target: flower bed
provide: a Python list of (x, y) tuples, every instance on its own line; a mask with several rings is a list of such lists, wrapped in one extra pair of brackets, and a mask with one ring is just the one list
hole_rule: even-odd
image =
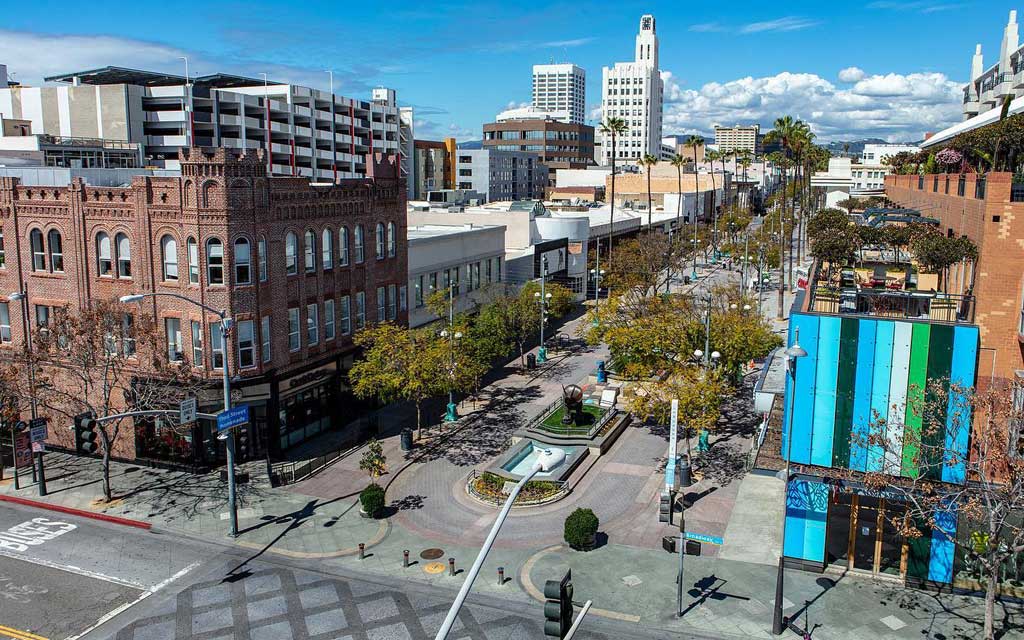
[[(485, 472), (470, 479), (468, 488), (471, 494), (480, 499), (495, 504), (502, 504), (507, 498), (508, 494), (503, 491), (505, 484), (510, 481), (493, 473)], [(563, 490), (562, 484), (557, 482), (539, 480), (527, 482), (513, 503), (518, 506), (544, 503), (559, 495)]]

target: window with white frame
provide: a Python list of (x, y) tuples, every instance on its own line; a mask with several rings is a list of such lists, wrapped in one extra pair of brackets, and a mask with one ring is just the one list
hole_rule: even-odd
[(298, 308), (289, 308), (288, 313), (289, 348), (292, 352), (300, 350), (301, 346), (300, 321), (300, 312)]
[(347, 227), (341, 227), (339, 230), (339, 266), (349, 266), (349, 233)]
[(379, 260), (385, 258), (385, 227), (383, 223), (377, 223), (375, 236), (376, 242), (376, 258)]
[(179, 318), (165, 318), (165, 330), (168, 360), (172, 362), (177, 362), (183, 360), (184, 356), (182, 348), (181, 322)]
[(235, 284), (251, 284), (251, 248), (248, 239), (244, 238), (237, 238), (234, 244), (234, 253), (233, 258), (234, 262)]
[(217, 285), (224, 284), (224, 249), (223, 244), (219, 238), (214, 237), (208, 240), (206, 246), (206, 254), (208, 278), (207, 284), (212, 285)]
[(364, 329), (366, 324), (365, 317), (365, 292), (360, 291), (356, 293), (356, 298), (355, 302), (356, 306), (355, 312), (355, 316), (356, 329), (359, 330)]
[(5, 302), (0, 302), (0, 344), (5, 343), (10, 343), (12, 340), (11, 332), (10, 315), (9, 303)]
[(178, 263), (177, 244), (175, 239), (171, 234), (166, 234), (161, 239), (161, 252), (163, 267), (163, 281), (178, 281)]
[(333, 240), (333, 231), (329, 228), (325, 228), (322, 233), (321, 248), (323, 269), (328, 270), (333, 268), (333, 250), (334, 245)]
[(351, 332), (351, 310), (350, 297), (346, 295), (341, 298), (340, 303), (340, 317), (341, 331), (342, 335), (349, 335)]
[(325, 341), (333, 340), (336, 336), (335, 319), (335, 303), (333, 299), (327, 299), (324, 303), (324, 333)]
[(31, 255), (32, 255), (32, 271), (46, 271), (46, 256), (42, 231), (39, 229), (32, 229), (29, 234)]
[(414, 303), (416, 308), (420, 308), (424, 306), (424, 297), (425, 275), (421, 274), (414, 280)]
[(307, 305), (307, 344), (311, 346), (315, 345), (319, 343), (319, 321), (318, 306), (316, 303)]
[(377, 314), (377, 322), (383, 322), (386, 318), (386, 310), (385, 287), (381, 286), (376, 288)]
[(62, 273), (64, 271), (63, 264), (62, 237), (59, 231), (55, 229), (51, 229), (47, 235), (47, 246), (50, 262), (50, 268), (52, 272)]
[(387, 254), (390, 259), (396, 256), (396, 227), (393, 222), (389, 222), (387, 226)]
[(218, 321), (210, 324), (210, 338), (212, 361), (212, 369), (224, 369), (224, 337), (221, 330), (221, 323)]
[(267, 281), (268, 275), (267, 248), (267, 243), (265, 238), (261, 237), (258, 240), (257, 252), (258, 268), (258, 273), (259, 281), (263, 282)]
[(306, 272), (312, 272), (316, 270), (316, 233), (312, 230), (307, 230), (304, 236), (304, 267)]
[(261, 320), (261, 351), (262, 361), (266, 363), (270, 362), (272, 358), (271, 343), (271, 316), (263, 316)]
[(0, 269), (5, 268), (6, 262), (5, 252), (4, 245), (4, 237), (3, 226), (4, 225), (0, 224)]
[(358, 264), (364, 262), (364, 237), (362, 225), (356, 225), (354, 232), (354, 261)]
[(202, 323), (193, 319), (190, 323), (190, 329), (192, 345), (192, 365), (196, 367), (202, 367), (204, 363), (203, 336)]
[(402, 312), (407, 311), (407, 285), (402, 285), (399, 289), (399, 307)]
[(238, 358), (238, 366), (243, 369), (254, 367), (256, 363), (254, 324), (252, 320), (238, 321), (236, 332), (237, 336)]
[(130, 241), (127, 235), (123, 233), (118, 233), (115, 238), (116, 257), (117, 261), (118, 277), (123, 278), (130, 278), (132, 274), (131, 263), (131, 258)]
[(287, 232), (285, 240), (285, 253), (286, 271), (287, 275), (293, 275), (297, 273), (298, 238), (294, 232)]
[(199, 265), (198, 244), (195, 238), (190, 237), (187, 241), (187, 252), (189, 272), (189, 283), (194, 284), (199, 284)]
[(387, 285), (387, 305), (388, 303), (387, 316), (388, 320), (392, 321), (396, 320), (397, 314), (397, 287), (394, 283)]

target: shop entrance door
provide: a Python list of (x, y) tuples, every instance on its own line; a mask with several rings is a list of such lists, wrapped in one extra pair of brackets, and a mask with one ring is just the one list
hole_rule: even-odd
[[(898, 503), (870, 496), (852, 495), (849, 499), (849, 509), (836, 509), (838, 517), (849, 515), (848, 525), (832, 518), (830, 512), (829, 527), (830, 546), (835, 550), (830, 551), (834, 564), (853, 570), (879, 575), (888, 575), (901, 578), (905, 576), (907, 551), (906, 542), (892, 521), (906, 510)], [(848, 536), (846, 554), (837, 549), (843, 534)], [(839, 501), (844, 507), (847, 501), (845, 497)]]

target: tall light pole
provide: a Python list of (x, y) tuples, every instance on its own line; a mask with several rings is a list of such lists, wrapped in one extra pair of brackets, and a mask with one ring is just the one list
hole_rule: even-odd
[[(9, 301), (17, 301), (21, 303), (25, 354), (28, 367), (29, 383), (31, 391), (30, 396), (30, 407), (32, 421), (36, 420), (38, 416), (34, 370), (35, 366), (32, 359), (33, 352), (32, 348), (30, 316), (28, 306), (27, 283), (23, 283), (21, 291), (11, 293), (7, 296)], [(32, 454), (34, 458), (33, 473), (38, 483), (38, 496), (47, 496), (47, 490), (45, 478), (45, 472), (42, 452)], [(12, 448), (12, 453), (15, 457), (14, 463), (17, 480), (17, 469), (16, 450)]]
[(539, 472), (550, 472), (562, 464), (565, 459), (565, 451), (558, 448), (542, 449), (537, 460), (527, 474), (523, 476), (510, 493), (490, 531), (447, 615), (434, 640), (445, 640), (452, 627), (465, 600), (493, 544), (500, 529), (508, 515), (516, 498), (524, 486)]
[(441, 337), (448, 340), (449, 344), (449, 379), (450, 383), (449, 390), (449, 401), (446, 408), (445, 422), (453, 422), (458, 419), (457, 406), (454, 401), (454, 388), (455, 370), (454, 347), (455, 342), (462, 338), (462, 332), (456, 332), (452, 333), (448, 328), (440, 332)]
[(601, 278), (605, 275), (606, 271), (598, 268), (590, 271), (592, 277), (595, 281), (595, 318), (592, 326), (599, 326), (600, 322), (600, 316), (599, 295)]
[(546, 319), (546, 303), (551, 297), (551, 293), (545, 293), (545, 282), (548, 269), (548, 261), (546, 256), (542, 256), (541, 275), (541, 291), (534, 294), (535, 298), (539, 299), (540, 307), (540, 345), (538, 351), (537, 362), (542, 363), (546, 362), (546, 350), (544, 340), (544, 326)]
[(784, 473), (783, 505), (780, 550), (777, 572), (772, 633), (777, 636), (783, 633), (787, 622), (784, 617), (783, 613), (786, 519), (786, 514), (788, 503), (788, 490), (790, 479), (790, 474), (792, 443), (792, 430), (794, 399), (796, 392), (795, 386), (796, 378), (796, 363), (797, 359), (807, 356), (807, 352), (799, 344), (799, 328), (795, 329), (794, 343), (785, 351), (786, 357), (786, 369), (791, 378), (789, 410), (787, 414), (787, 423), (783, 426), (786, 431), (786, 451)]
[[(188, 302), (208, 312), (216, 315), (220, 320), (221, 347), (223, 354), (223, 403), (225, 412), (231, 409), (231, 404), (229, 363), (231, 353), (229, 349), (229, 334), (234, 322), (226, 310), (218, 310), (179, 294), (159, 292), (126, 295), (119, 298), (120, 303), (129, 304), (139, 302), (148, 297), (171, 297)], [(225, 431), (222, 438), (226, 440), (226, 450), (228, 473), (228, 493), (230, 524), (230, 537), (238, 536), (237, 506), (235, 472), (235, 448), (234, 427)]]

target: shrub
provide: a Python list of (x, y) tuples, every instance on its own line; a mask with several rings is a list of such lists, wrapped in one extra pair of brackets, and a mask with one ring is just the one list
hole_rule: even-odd
[(373, 517), (377, 517), (383, 509), (385, 502), (385, 492), (384, 488), (377, 484), (370, 484), (361, 492), (359, 498), (363, 511)]
[(591, 545), (598, 530), (599, 524), (598, 518), (591, 509), (578, 508), (566, 518), (564, 526), (564, 540), (574, 549), (585, 549)]

